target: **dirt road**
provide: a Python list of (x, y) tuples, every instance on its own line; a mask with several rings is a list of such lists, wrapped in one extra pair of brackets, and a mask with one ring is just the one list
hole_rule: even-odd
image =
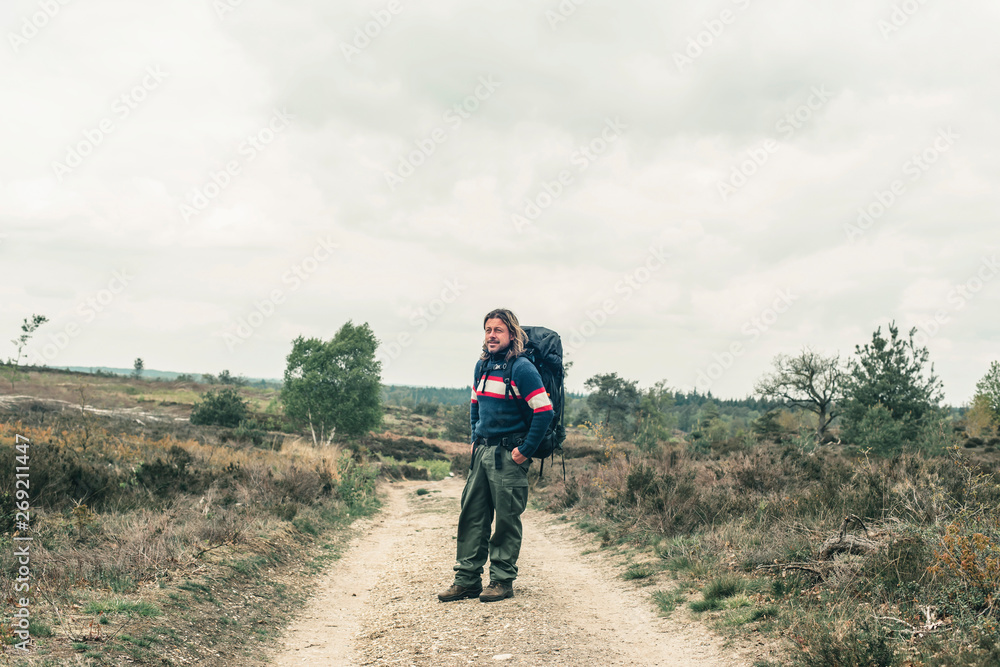
[[(273, 660), (280, 667), (307, 665), (600, 665), (743, 666), (753, 662), (729, 647), (681, 609), (667, 619), (657, 618), (649, 591), (619, 578), (620, 567), (602, 552), (580, 554), (595, 547), (593, 539), (547, 513), (529, 510), (524, 514), (524, 535), (514, 598), (487, 604), (474, 599), (440, 604), (435, 593), (451, 584), (455, 547), (454, 535), (463, 480), (449, 479), (439, 482), (410, 482), (387, 485), (388, 496), (381, 514), (366, 521), (342, 558), (329, 569), (299, 617), (284, 635), (284, 645)], [(417, 488), (432, 492), (418, 496)]]

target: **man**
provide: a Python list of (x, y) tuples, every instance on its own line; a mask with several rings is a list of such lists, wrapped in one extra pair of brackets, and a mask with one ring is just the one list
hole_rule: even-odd
[[(456, 573), (453, 585), (438, 595), (442, 602), (478, 597), (484, 603), (512, 597), (522, 536), (521, 515), (526, 506), (528, 489), (527, 474), (531, 460), (553, 417), (553, 407), (537, 370), (530, 360), (521, 356), (527, 338), (515, 315), (507, 309), (496, 309), (485, 315), (483, 352), (475, 367), (471, 404), (472, 462), (462, 497), (458, 524)], [(490, 585), (483, 591), (481, 577), (488, 553), (490, 561)], [(530, 425), (524, 422), (517, 401), (526, 401), (532, 413)], [(504, 371), (511, 369), (511, 390), (504, 385)], [(496, 525), (491, 539), (490, 530), (495, 512)]]

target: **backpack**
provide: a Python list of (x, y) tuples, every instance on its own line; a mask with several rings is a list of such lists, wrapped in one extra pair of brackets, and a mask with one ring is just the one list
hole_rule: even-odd
[[(522, 356), (529, 360), (537, 369), (553, 406), (553, 418), (537, 449), (531, 457), (540, 459), (540, 479), (544, 470), (544, 458), (553, 457), (556, 453), (563, 454), (562, 444), (565, 439), (564, 414), (565, 393), (564, 382), (563, 351), (560, 337), (556, 332), (544, 327), (528, 326), (523, 328), (527, 338)], [(523, 399), (516, 401), (522, 419), (529, 428), (533, 417), (533, 412)], [(505, 396), (512, 395), (511, 380), (513, 364), (509, 364), (504, 371)], [(562, 462), (565, 482), (565, 460), (563, 455)]]

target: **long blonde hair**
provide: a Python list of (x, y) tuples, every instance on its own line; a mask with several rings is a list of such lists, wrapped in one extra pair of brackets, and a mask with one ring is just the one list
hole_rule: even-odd
[[(519, 324), (517, 317), (510, 309), (500, 308), (491, 311), (484, 317), (483, 324), (484, 329), (488, 320), (496, 318), (501, 320), (507, 328), (510, 333), (511, 340), (506, 357), (507, 360), (511, 360), (523, 353), (527, 337), (524, 331)], [(484, 339), (481, 357), (482, 360), (488, 359), (490, 355)]]

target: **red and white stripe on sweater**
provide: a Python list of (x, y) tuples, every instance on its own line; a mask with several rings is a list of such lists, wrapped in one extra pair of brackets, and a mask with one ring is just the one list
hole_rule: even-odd
[[(502, 399), (507, 398), (502, 376), (498, 376), (483, 374), (480, 379), (477, 387), (473, 389), (471, 400), (474, 404), (478, 402), (479, 397), (483, 396)], [(531, 409), (535, 413), (553, 410), (553, 406), (545, 389), (541, 387), (529, 394), (525, 399)], [(521, 394), (516, 384), (512, 379), (511, 386), (513, 396), (508, 398), (521, 399)]]

